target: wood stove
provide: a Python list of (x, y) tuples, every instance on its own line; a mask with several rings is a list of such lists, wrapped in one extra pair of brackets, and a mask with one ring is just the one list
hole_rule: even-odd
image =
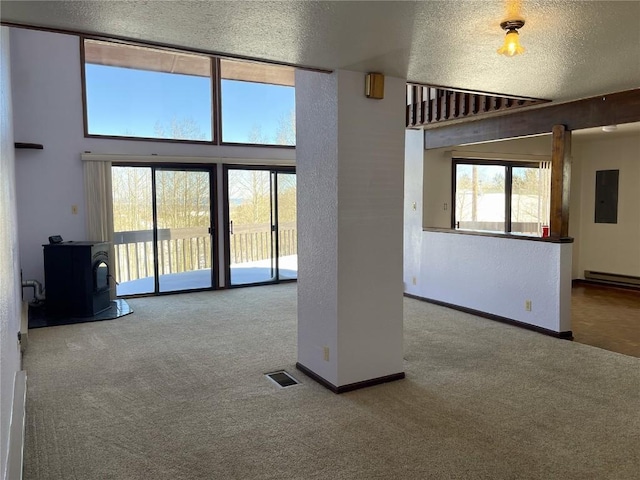
[(109, 242), (100, 242), (84, 241), (82, 242), (66, 242), (44, 245), (45, 289), (47, 313), (61, 316), (86, 317), (95, 315), (109, 308), (111, 303), (110, 296), (108, 259)]

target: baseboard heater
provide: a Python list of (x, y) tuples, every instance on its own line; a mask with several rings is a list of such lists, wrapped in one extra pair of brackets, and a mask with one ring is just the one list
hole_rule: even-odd
[(585, 280), (590, 281), (630, 287), (640, 288), (640, 277), (633, 276), (600, 272), (585, 270), (584, 273)]

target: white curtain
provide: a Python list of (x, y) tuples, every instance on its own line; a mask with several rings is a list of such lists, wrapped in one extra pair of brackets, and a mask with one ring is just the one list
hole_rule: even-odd
[(116, 296), (114, 263), (115, 253), (113, 242), (113, 233), (114, 227), (112, 190), (111, 161), (84, 161), (84, 181), (86, 205), (86, 224), (88, 240), (95, 241), (109, 242), (109, 265), (111, 293), (112, 300)]
[(538, 201), (539, 209), (539, 235), (542, 235), (542, 227), (545, 226), (550, 227), (550, 203), (551, 181), (551, 161), (544, 161), (539, 164), (540, 173), (539, 177), (540, 181), (539, 194), (539, 203)]

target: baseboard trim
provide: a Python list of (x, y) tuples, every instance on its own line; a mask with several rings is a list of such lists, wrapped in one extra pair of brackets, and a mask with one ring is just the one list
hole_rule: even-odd
[(572, 279), (572, 287), (583, 285), (594, 286), (605, 288), (614, 289), (619, 289), (635, 291), (640, 291), (640, 286), (629, 284), (616, 283), (603, 281), (582, 279)]
[(405, 378), (405, 373), (403, 372), (354, 383), (341, 386), (336, 386), (300, 363), (296, 363), (296, 368), (308, 376), (334, 393), (339, 394), (359, 389), (403, 379)]
[(7, 455), (6, 474), (5, 478), (8, 480), (19, 480), (23, 478), (23, 467), (25, 424), (26, 400), (26, 371), (22, 370), (15, 373), (13, 404), (10, 425), (8, 450)]
[(516, 320), (481, 311), (437, 300), (406, 293), (404, 293), (404, 296), (410, 298), (445, 307), (455, 310), (485, 318), (529, 330), (546, 335), (561, 339), (569, 340), (573, 340), (573, 336), (572, 331), (557, 332), (541, 327)]

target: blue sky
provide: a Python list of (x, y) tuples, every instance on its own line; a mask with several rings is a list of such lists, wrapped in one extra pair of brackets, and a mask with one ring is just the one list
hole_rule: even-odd
[[(87, 101), (89, 132), (93, 134), (124, 136), (157, 137), (159, 124), (168, 132), (172, 121), (182, 125), (189, 124), (197, 126), (190, 131), (195, 133), (196, 139), (211, 140), (211, 78), (139, 70), (91, 64), (86, 64)], [(259, 131), (268, 143), (275, 143), (278, 125), (295, 109), (295, 88), (236, 81), (222, 80), (223, 140), (227, 142), (249, 142), (250, 131)]]

